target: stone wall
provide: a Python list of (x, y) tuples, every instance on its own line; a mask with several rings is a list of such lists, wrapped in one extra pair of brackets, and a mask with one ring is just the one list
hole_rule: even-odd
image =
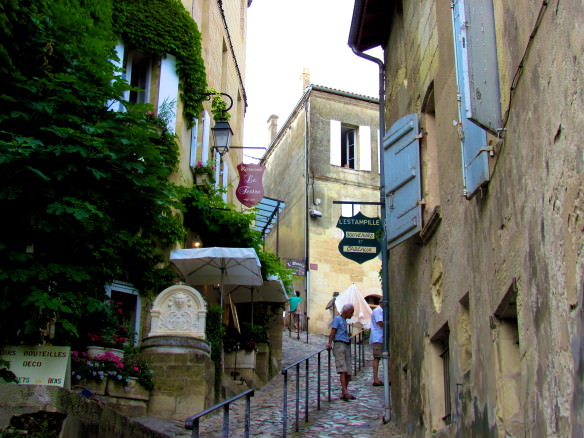
[[(424, 189), (435, 195), (442, 219), (435, 233), (425, 243), (414, 237), (389, 252), (391, 310), (392, 400), (396, 420), (413, 436), (519, 436), (581, 436), (584, 426), (581, 401), (584, 397), (582, 375), (584, 278), (582, 216), (584, 207), (583, 158), (578, 134), (583, 128), (582, 67), (583, 29), (574, 24), (582, 22), (584, 12), (578, 2), (549, 2), (511, 99), (510, 88), (532, 33), (542, 2), (494, 0), (502, 112), (510, 111), (503, 140), (488, 136), (495, 153), (490, 159), (490, 184), (469, 201), (463, 195), (460, 142), (452, 120), (458, 120), (456, 78), (453, 51), (452, 22), (449, 2), (405, 1), (392, 18), (390, 38), (385, 50), (387, 70), (386, 126), (408, 113), (419, 113), (425, 143), (429, 132), (435, 136), (436, 159), (427, 161), (421, 178), (430, 165), (434, 172), (433, 183)], [(424, 97), (433, 92), (432, 128), (428, 129), (428, 117), (424, 110)], [(447, 389), (440, 382), (446, 363), (450, 380)], [(445, 391), (451, 405), (450, 418), (445, 418)]]

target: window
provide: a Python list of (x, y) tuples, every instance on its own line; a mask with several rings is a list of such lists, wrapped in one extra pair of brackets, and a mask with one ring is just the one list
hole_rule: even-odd
[(450, 354), (449, 343), (450, 331), (447, 323), (431, 338), (431, 373), (430, 377), (431, 393), (430, 405), (432, 421), (432, 428), (438, 430), (451, 423), (451, 393), (450, 388), (451, 384), (450, 373)]
[(139, 88), (139, 90), (131, 90), (129, 96), (129, 101), (134, 104), (139, 103), (145, 103), (149, 102), (150, 75), (151, 65), (151, 58), (134, 51), (131, 51), (128, 55), (126, 71), (126, 74), (131, 86), (135, 88)]
[(330, 120), (330, 152), (331, 164), (345, 168), (370, 171), (371, 169), (371, 128), (368, 126), (356, 126), (342, 123), (336, 120)]
[(491, 319), (491, 327), (493, 331), (495, 354), (497, 407), (498, 417), (502, 429), (510, 436), (519, 436), (523, 434), (523, 416), (520, 409), (522, 405), (520, 392), (521, 360), (519, 331), (517, 313), (517, 300), (518, 292), (515, 279)]
[(121, 308), (123, 312), (124, 323), (134, 331), (134, 345), (138, 344), (140, 332), (141, 310), (141, 298), (137, 290), (132, 287), (129, 283), (119, 282), (114, 281), (112, 284), (106, 286), (106, 295), (113, 301), (121, 303)]
[(341, 166), (347, 168), (355, 169), (356, 165), (355, 159), (356, 139), (356, 129), (341, 125)]

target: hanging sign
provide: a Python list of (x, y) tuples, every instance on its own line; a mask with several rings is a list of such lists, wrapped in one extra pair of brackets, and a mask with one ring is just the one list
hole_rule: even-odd
[(237, 167), (240, 177), (239, 184), (236, 193), (237, 198), (244, 206), (251, 207), (260, 202), (264, 196), (264, 192), (262, 180), (265, 167), (263, 164), (244, 163), (240, 163)]
[(361, 264), (376, 257), (381, 250), (381, 245), (378, 236), (381, 230), (381, 221), (379, 217), (373, 218), (367, 217), (360, 212), (352, 217), (347, 217), (341, 216), (337, 223), (337, 228), (339, 228), (344, 232), (344, 236), (338, 246), (340, 253), (347, 258)]

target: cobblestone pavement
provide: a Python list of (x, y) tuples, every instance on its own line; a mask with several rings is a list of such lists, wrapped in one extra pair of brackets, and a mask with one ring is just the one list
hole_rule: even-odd
[[(287, 401), (287, 436), (292, 437), (322, 438), (344, 436), (351, 434), (353, 438), (402, 437), (392, 423), (383, 424), (383, 397), (384, 387), (372, 387), (371, 348), (367, 343), (365, 349), (365, 364), (349, 384), (349, 391), (356, 396), (356, 400), (346, 401), (340, 400), (340, 382), (334, 366), (334, 358), (331, 357), (331, 402), (328, 401), (327, 351), (321, 352), (321, 409), (317, 411), (317, 358), (309, 360), (309, 397), (308, 422), (305, 422), (305, 410), (306, 366), (303, 362), (299, 368), (299, 431), (295, 432), (296, 412), (296, 366), (289, 371)], [(284, 377), (280, 374), (254, 393), (251, 399), (251, 421), (250, 436), (255, 437), (283, 437), (282, 413)], [(308, 345), (305, 333), (301, 333), (301, 339), (297, 341), (295, 333), (291, 338), (286, 331), (283, 336), (283, 365), (287, 366), (325, 348), (327, 338), (322, 335), (310, 335)], [(244, 437), (245, 399), (230, 404), (230, 437)], [(223, 411), (219, 410), (200, 421), (200, 437), (222, 437)], [(167, 424), (164, 431), (175, 437), (190, 437), (190, 431), (186, 431), (183, 424)], [(148, 419), (143, 419), (143, 423), (148, 423)]]

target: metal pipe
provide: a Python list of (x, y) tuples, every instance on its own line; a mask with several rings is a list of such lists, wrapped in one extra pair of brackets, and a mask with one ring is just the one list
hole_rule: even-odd
[(298, 432), (299, 430), (299, 419), (300, 397), (300, 378), (299, 373), (300, 369), (300, 365), (299, 362), (296, 366), (296, 403), (295, 408), (296, 406), (295, 412), (296, 410), (295, 423), (295, 431)]
[[(388, 269), (389, 261), (389, 255), (387, 245), (387, 239), (385, 225), (386, 212), (385, 197), (385, 170), (383, 153), (380, 150), (380, 192), (382, 235), (382, 285), (384, 318), (383, 335), (383, 352), (382, 356), (383, 360), (384, 378), (384, 414), (383, 421), (387, 422), (391, 420), (391, 400), (389, 388), (389, 316), (390, 310)], [(379, 68), (379, 127), (380, 137), (379, 146), (383, 149), (383, 142), (382, 140), (385, 135), (385, 120), (384, 113), (385, 91), (385, 65), (383, 61), (360, 51), (350, 44), (350, 46), (354, 54), (362, 58), (378, 64)]]
[(305, 379), (306, 383), (305, 386), (305, 422), (308, 422), (309, 416), (309, 359), (307, 359), (306, 362), (306, 372)]
[(287, 388), (288, 374), (286, 369), (283, 373), (284, 375), (284, 379), (283, 400), (282, 418), (283, 428), (283, 437), (285, 438), (286, 437), (287, 425)]

